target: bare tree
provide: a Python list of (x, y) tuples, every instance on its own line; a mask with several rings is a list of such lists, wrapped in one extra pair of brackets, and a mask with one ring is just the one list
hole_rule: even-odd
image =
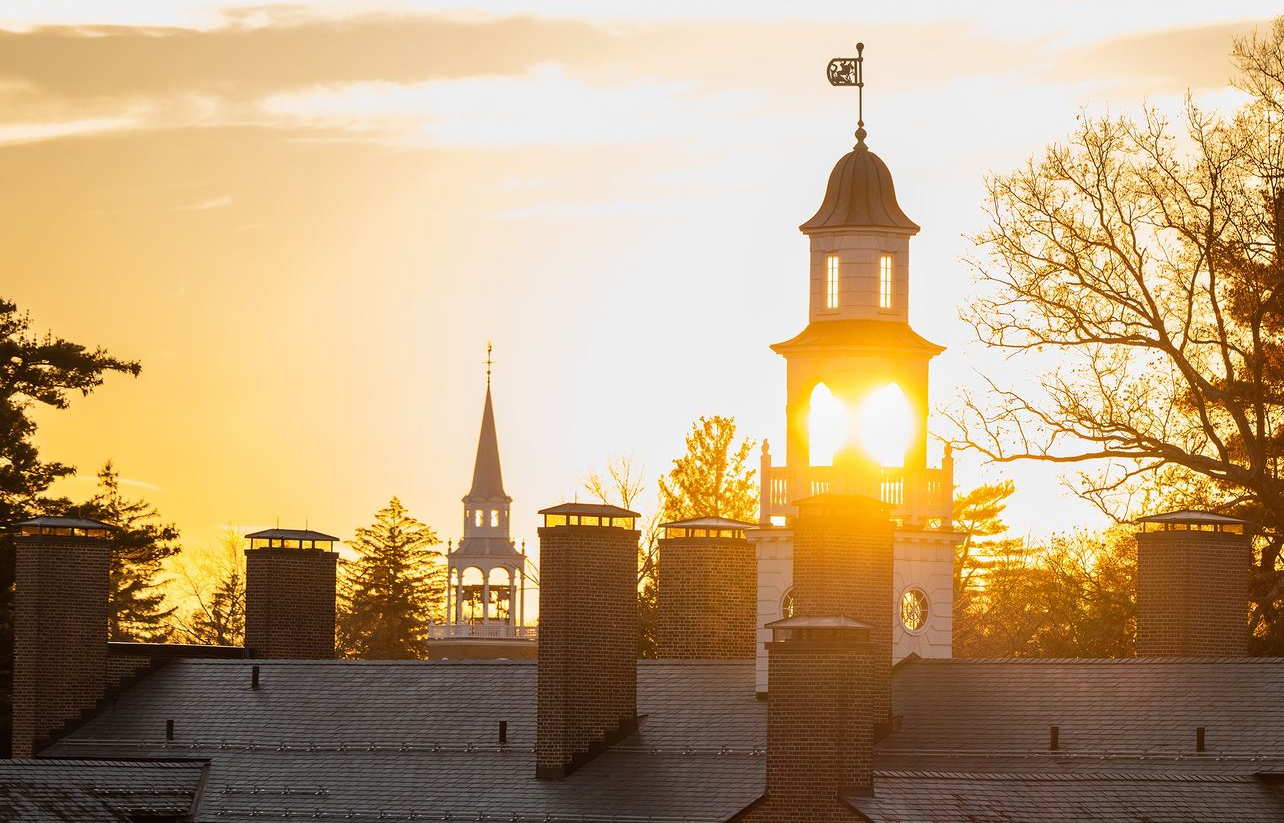
[(1264, 531), (1255, 563), (1252, 628), (1260, 650), (1284, 651), (1284, 574), (1279, 567), (1284, 516), (1280, 463), (1284, 433), (1284, 139), (1284, 23), (1281, 17), (1270, 31), (1235, 44), (1236, 83), (1251, 99), (1231, 117), (1205, 111), (1188, 98), (1178, 128), (1152, 108), (1137, 119), (1082, 116), (1073, 135), (1016, 171), (987, 179), (989, 227), (973, 239), (989, 256), (974, 263), (980, 292), (963, 314), (983, 342), (1006, 352), (1036, 376), (1032, 386), (988, 380), (988, 391), (966, 395), (948, 415), (958, 427), (953, 444), (999, 462), (1033, 460), (1064, 464), (1094, 464), (1075, 481), (1081, 494), (1117, 518), (1127, 517), (1126, 503), (1169, 497), (1173, 483), (1198, 488), (1209, 505), (1250, 516)]

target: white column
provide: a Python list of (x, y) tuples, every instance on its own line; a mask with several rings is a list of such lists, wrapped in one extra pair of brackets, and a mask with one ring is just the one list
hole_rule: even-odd
[(516, 600), (517, 580), (515, 576), (516, 572), (516, 568), (509, 568), (508, 571), (510, 578), (508, 589), (508, 612), (507, 621), (510, 626), (517, 626), (516, 614), (517, 604)]
[(484, 572), (485, 576), (483, 584), (482, 603), (482, 622), (484, 625), (489, 623), (489, 601), (490, 597), (489, 576), (489, 568)]

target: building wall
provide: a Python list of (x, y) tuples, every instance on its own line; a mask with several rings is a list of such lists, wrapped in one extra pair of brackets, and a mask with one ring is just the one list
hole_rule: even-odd
[[(952, 656), (952, 589), (954, 549), (958, 537), (950, 532), (897, 530), (894, 535), (893, 562), (893, 591), (889, 593), (889, 608), (893, 610), (892, 631), (892, 662), (898, 662), (912, 653), (925, 658), (947, 658)], [(760, 695), (768, 690), (767, 654), (764, 646), (772, 634), (762, 626), (782, 617), (781, 602), (793, 583), (793, 532), (790, 528), (769, 527), (750, 532), (750, 539), (756, 546), (758, 566), (756, 688)], [(929, 597), (929, 614), (927, 628), (919, 634), (910, 634), (901, 624), (897, 613), (900, 595), (909, 588), (921, 588)]]
[(106, 671), (109, 566), (110, 544), (104, 539), (41, 537), (17, 538), (13, 710), (13, 757), (32, 757), (34, 743), (45, 738), (95, 704), (103, 693)]
[(854, 820), (853, 812), (839, 797), (870, 792), (872, 787), (873, 742), (871, 712), (876, 692), (874, 650), (867, 642), (856, 644), (849, 641), (819, 643), (797, 642), (771, 644), (770, 672), (775, 683), (768, 708), (767, 735), (767, 775), (763, 799), (740, 819), (754, 823), (822, 823)]
[[(869, 318), (906, 322), (908, 318), (909, 238), (905, 233), (815, 234), (810, 237), (810, 278), (809, 321)], [(880, 259), (882, 253), (894, 254), (893, 279), (893, 303), (890, 309), (879, 309)], [(827, 259), (830, 254), (837, 254), (840, 262), (840, 275), (838, 309), (826, 309)]]
[(257, 656), (274, 659), (331, 659), (334, 655), (336, 574), (338, 553), (315, 549), (259, 548), (246, 550), (246, 648)]
[(657, 643), (659, 657), (671, 659), (753, 659), (756, 655), (756, 594), (758, 586), (757, 563), (754, 545), (743, 538), (674, 538), (661, 540), (659, 546)]
[(560, 526), (539, 528), (541, 571), (536, 761), (538, 777), (556, 779), (566, 775), (605, 744), (636, 727), (636, 664), (638, 644), (637, 594), (637, 556), (639, 533), (629, 529), (581, 526)]
[(1138, 534), (1138, 656), (1246, 656), (1248, 637), (1248, 597), (1252, 539), (1246, 535), (1204, 531), (1159, 531)]

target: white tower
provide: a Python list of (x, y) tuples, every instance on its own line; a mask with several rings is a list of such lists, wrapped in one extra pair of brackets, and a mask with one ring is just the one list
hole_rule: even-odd
[(534, 655), (534, 632), (523, 625), (527, 555), (519, 551), (510, 535), (510, 510), (512, 499), (504, 492), (491, 392), (491, 349), (488, 345), (487, 386), (471, 487), (463, 499), (463, 536), (448, 557), (447, 625), (432, 627), (431, 657), (526, 657)]
[[(952, 530), (952, 459), (947, 451), (940, 467), (928, 466), (928, 380), (930, 360), (944, 350), (916, 333), (909, 325), (910, 240), (921, 228), (899, 207), (889, 167), (867, 147), (863, 119), (855, 134), (857, 144), (834, 165), (819, 211), (799, 228), (809, 238), (808, 326), (792, 339), (771, 347), (787, 360), (785, 466), (774, 466), (765, 442), (761, 467), (760, 529), (755, 533), (759, 567), (759, 627), (789, 615), (793, 548), (791, 524), (797, 500), (831, 491), (872, 496), (887, 503), (896, 525), (893, 591), (888, 593), (888, 608), (893, 610), (893, 658), (951, 656), (953, 557), (959, 537)], [(859, 56), (831, 63), (831, 83), (864, 87)], [(759, 650), (759, 691), (766, 689), (766, 657)], [(835, 82), (835, 64), (842, 62), (851, 73), (849, 81)], [(760, 627), (760, 641), (770, 640), (770, 633)]]

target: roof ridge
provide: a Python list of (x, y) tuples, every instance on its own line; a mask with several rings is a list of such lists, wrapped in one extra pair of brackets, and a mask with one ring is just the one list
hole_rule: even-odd
[(919, 658), (915, 663), (960, 665), (971, 664), (1201, 664), (1205, 663), (1236, 664), (1284, 664), (1284, 657), (1253, 656), (1195, 657), (1170, 657), (1147, 656), (1143, 657), (1122, 657), (1106, 658), (1084, 657), (989, 657), (967, 658), (958, 657), (942, 658)]
[(874, 770), (874, 776), (886, 778), (927, 778), (953, 780), (1007, 781), (1018, 780), (1066, 782), (1111, 781), (1123, 781), (1249, 783), (1256, 782), (1257, 778), (1250, 774), (1173, 773), (1144, 771), (1132, 772), (969, 772), (903, 770)]

